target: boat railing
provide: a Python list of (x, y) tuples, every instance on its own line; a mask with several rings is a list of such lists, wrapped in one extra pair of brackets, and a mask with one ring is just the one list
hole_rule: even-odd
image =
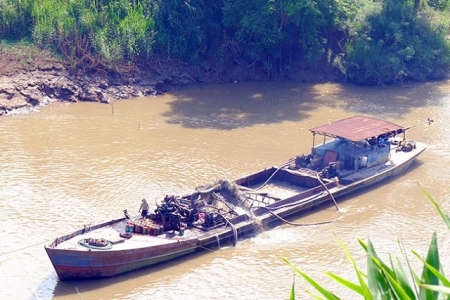
[(250, 191), (246, 191), (244, 192), (243, 193), (244, 197), (246, 206), (250, 208), (250, 209), (254, 207), (255, 206), (259, 207), (262, 206), (267, 206), (274, 203), (281, 199), (272, 196), (265, 192), (261, 192), (253, 191), (255, 192)]
[(120, 221), (125, 220), (125, 218), (119, 218), (121, 219), (117, 219), (106, 222), (92, 226), (87, 226), (85, 225), (83, 229), (78, 230), (70, 234), (65, 235), (60, 237), (58, 237), (49, 245), (47, 246), (50, 248), (54, 248), (58, 246), (58, 244), (59, 244), (70, 239), (74, 237), (88, 232), (96, 229), (110, 225), (111, 225)]

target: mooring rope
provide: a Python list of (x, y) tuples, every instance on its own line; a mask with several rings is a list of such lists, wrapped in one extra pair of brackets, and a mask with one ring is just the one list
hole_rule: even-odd
[(21, 248), (15, 249), (8, 252), (4, 252), (0, 253), (0, 256), (6, 255), (20, 251), (30, 248), (35, 247), (39, 245), (46, 244), (52, 241), (53, 240), (49, 240), (41, 242), (35, 244), (26, 246)]

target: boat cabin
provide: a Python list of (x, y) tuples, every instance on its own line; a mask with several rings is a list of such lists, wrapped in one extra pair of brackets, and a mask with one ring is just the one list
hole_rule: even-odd
[[(396, 124), (372, 117), (362, 116), (354, 116), (349, 118), (310, 129), (313, 134), (313, 142), (311, 164), (311, 169), (319, 169), (327, 166), (331, 163), (336, 163), (337, 169), (343, 169), (354, 172), (380, 164), (385, 163), (389, 160), (389, 154), (391, 150), (391, 145), (390, 138), (405, 131), (403, 127)], [(323, 141), (320, 145), (316, 145), (316, 135), (323, 135)]]

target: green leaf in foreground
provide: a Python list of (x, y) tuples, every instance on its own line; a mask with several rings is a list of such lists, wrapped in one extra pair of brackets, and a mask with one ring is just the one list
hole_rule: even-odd
[(294, 276), (294, 280), (292, 284), (291, 291), (289, 299), (291, 300), (295, 300), (295, 278)]
[(337, 300), (341, 298), (339, 298), (331, 292), (324, 288), (314, 280), (305, 273), (296, 267), (292, 265), (288, 259), (283, 257), (282, 259), (296, 272), (312, 285), (315, 288), (324, 296), (326, 297), (326, 299), (333, 300)]
[(441, 272), (435, 268), (431, 265), (426, 262), (417, 252), (413, 251), (413, 253), (417, 256), (419, 260), (421, 260), (428, 269), (437, 277), (444, 286), (449, 287), (450, 287), (450, 280), (447, 279), (444, 274), (443, 271)]
[(408, 297), (410, 299), (415, 299), (416, 295), (405, 271), (400, 261), (397, 257), (393, 257), (392, 262), (393, 270), (395, 274), (395, 278), (399, 286), (404, 292)]
[(361, 295), (363, 294), (360, 286), (354, 283), (335, 274), (329, 272), (325, 272), (325, 274), (343, 286), (344, 286), (352, 290)]
[[(436, 201), (422, 188), (421, 189), (424, 194), (437, 210), (441, 216), (448, 228), (450, 229), (450, 217), (445, 213), (442, 210)], [(419, 186), (420, 188), (420, 185)]]
[(359, 281), (360, 286), (360, 294), (366, 299), (372, 299), (370, 291), (365, 281), (363, 274), (359, 269), (356, 264), (348, 249), (344, 243), (342, 241), (338, 240), (339, 243), (344, 250), (354, 269)]
[[(400, 260), (396, 257), (389, 256), (390, 260), (390, 265), (386, 264), (378, 256), (373, 245), (370, 240), (366, 244), (363, 240), (357, 239), (366, 252), (367, 256), (367, 275), (360, 271), (345, 245), (339, 239), (338, 241), (348, 257), (359, 280), (359, 285), (332, 273), (326, 272), (324, 273), (340, 284), (361, 295), (365, 299), (374, 299), (387, 300), (394, 299), (402, 300), (413, 299), (426, 300), (445, 299), (450, 300), (450, 280), (446, 278), (440, 260), (437, 242), (436, 232), (434, 232), (428, 251), (426, 259), (423, 258), (414, 251), (412, 251), (417, 258), (423, 263), (421, 279), (412, 268), (404, 248), (400, 242), (399, 243), (402, 255), (406, 262), (408, 274), (405, 271)], [(332, 293), (294, 266), (285, 258), (283, 258), (288, 265), (304, 278), (328, 299), (339, 299), (336, 295)], [(422, 189), (422, 190), (429, 200), (437, 210), (450, 230), (450, 218), (431, 197), (431, 196)], [(291, 299), (293, 299), (294, 293), (292, 287), (291, 294)], [(317, 296), (312, 295), (315, 299), (322, 299)], [(414, 280), (410, 281), (408, 275)]]
[(371, 241), (369, 239), (368, 243), (367, 254), (367, 266), (368, 272), (367, 276), (368, 280), (368, 284), (371, 295), (376, 299), (385, 299), (386, 295), (390, 294), (390, 287), (385, 274), (387, 269), (391, 273), (393, 272), (388, 268), (383, 268), (379, 262), (381, 261), (378, 257)]
[[(427, 256), (426, 261), (429, 265), (438, 270), (440, 270), (440, 263), (438, 249), (437, 245), (436, 232), (433, 232), (432, 240), (429, 247)], [(439, 280), (437, 276), (425, 265), (422, 272), (421, 280), (421, 284), (434, 285), (439, 285)], [(422, 289), (421, 287), (419, 295), (419, 299), (438, 299), (438, 292), (427, 289)]]
[[(450, 295), (450, 288), (448, 287), (446, 287), (434, 285), (420, 284), (420, 286), (426, 289), (432, 290), (440, 293)], [(447, 299), (449, 299), (448, 297)]]

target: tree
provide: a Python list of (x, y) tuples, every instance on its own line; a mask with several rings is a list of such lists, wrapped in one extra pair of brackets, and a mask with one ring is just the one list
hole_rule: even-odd
[(413, 4), (410, 0), (385, 0), (381, 10), (368, 16), (365, 23), (357, 29), (347, 41), (345, 47), (346, 55), (342, 71), (349, 81), (361, 84), (373, 84), (377, 85), (390, 84), (407, 80), (425, 80), (441, 78), (445, 75), (450, 65), (450, 43), (445, 39), (446, 31), (437, 24), (433, 23), (433, 12), (428, 10), (420, 11), (416, 16)]

